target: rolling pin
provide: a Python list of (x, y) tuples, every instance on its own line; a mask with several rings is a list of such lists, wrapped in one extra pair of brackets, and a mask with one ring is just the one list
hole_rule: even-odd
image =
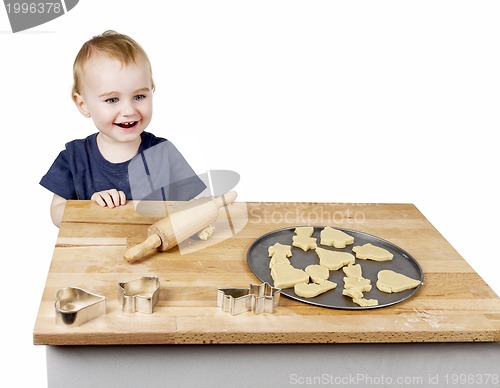
[(206, 197), (197, 199), (187, 202), (187, 205), (180, 210), (174, 212), (153, 224), (148, 229), (148, 238), (141, 243), (129, 249), (125, 254), (124, 258), (127, 262), (131, 263), (143, 258), (146, 254), (152, 250), (164, 251), (172, 248), (216, 221), (218, 217), (220, 208), (229, 204), (233, 203), (237, 195), (233, 190), (217, 198)]

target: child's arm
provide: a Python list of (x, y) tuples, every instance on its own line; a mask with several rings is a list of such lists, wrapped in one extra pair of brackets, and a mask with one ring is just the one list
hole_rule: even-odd
[(94, 193), (90, 199), (97, 202), (101, 206), (107, 206), (111, 208), (118, 206), (125, 205), (126, 203), (126, 199), (125, 195), (123, 191), (119, 191), (115, 189), (110, 189)]
[(55, 194), (54, 194), (51, 205), (50, 210), (51, 217), (53, 222), (55, 226), (60, 227), (65, 207), (67, 201), (63, 198)]

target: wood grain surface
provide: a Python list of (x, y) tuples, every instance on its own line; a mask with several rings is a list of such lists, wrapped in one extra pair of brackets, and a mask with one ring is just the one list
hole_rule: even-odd
[[(324, 343), (444, 342), (500, 341), (500, 299), (457, 252), (412, 204), (276, 203), (233, 203), (227, 211), (221, 209), (214, 234), (208, 242), (190, 239), (184, 245), (165, 252), (153, 252), (140, 262), (129, 264), (122, 259), (127, 249), (144, 240), (149, 226), (181, 204), (155, 202), (146, 207), (135, 202), (114, 209), (102, 208), (90, 201), (68, 201), (34, 327), (34, 344), (41, 345), (169, 344)], [(330, 225), (366, 232), (390, 241), (411, 254), (420, 264), (424, 272), (424, 284), (415, 296), (394, 306), (362, 311), (342, 310), (312, 306), (282, 296), (276, 312), (256, 315), (251, 312), (233, 316), (216, 306), (218, 288), (244, 288), (259, 281), (252, 273), (246, 262), (246, 253), (252, 242), (264, 234), (280, 228), (300, 225)], [(56, 325), (54, 304), (57, 291), (68, 286), (79, 287), (106, 296), (106, 314), (77, 327)], [(160, 299), (152, 314), (123, 313), (117, 297), (119, 283), (142, 276), (158, 276), (161, 284)]]

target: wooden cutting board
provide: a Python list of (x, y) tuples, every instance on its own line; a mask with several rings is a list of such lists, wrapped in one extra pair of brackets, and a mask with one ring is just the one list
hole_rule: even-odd
[[(188, 241), (186, 246), (152, 254), (145, 260), (131, 265), (123, 260), (124, 251), (146, 238), (148, 226), (157, 221), (165, 210), (172, 211), (179, 203), (152, 203), (151, 208), (137, 212), (135, 201), (114, 209), (102, 208), (90, 201), (68, 201), (58, 237), (34, 329), (34, 344), (41, 345), (162, 344), (331, 343), (390, 342), (455, 342), (500, 341), (500, 299), (459, 254), (412, 204), (272, 203), (236, 203), (231, 205), (229, 214), (221, 212), (213, 239), (208, 246), (197, 240)], [(418, 261), (424, 272), (424, 284), (414, 297), (393, 306), (363, 311), (341, 310), (312, 306), (282, 296), (275, 314), (255, 314), (251, 312), (233, 316), (216, 306), (218, 288), (246, 288), (252, 283), (260, 283), (247, 264), (246, 253), (253, 241), (264, 234), (274, 230), (297, 225), (330, 225), (365, 232), (392, 242), (409, 253)], [(57, 291), (68, 286), (76, 286), (106, 296), (106, 314), (77, 327), (56, 326), (54, 304)], [(117, 297), (119, 283), (142, 276), (158, 276), (161, 284), (160, 299), (152, 314), (123, 313)]]

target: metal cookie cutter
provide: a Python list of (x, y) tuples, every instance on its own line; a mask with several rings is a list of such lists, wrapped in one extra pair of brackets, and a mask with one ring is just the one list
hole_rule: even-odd
[(219, 289), (217, 299), (217, 306), (222, 308), (223, 312), (228, 312), (232, 315), (235, 315), (252, 310), (252, 296), (249, 288), (244, 289), (240, 288), (227, 288), (223, 289)]
[(58, 291), (56, 295), (55, 309), (56, 313), (56, 323), (71, 326), (78, 326), (106, 313), (105, 297), (101, 295), (95, 294), (77, 287), (68, 287)]
[(255, 284), (250, 284), (250, 292), (253, 296), (254, 305), (253, 306), (253, 310), (255, 314), (259, 314), (263, 312), (270, 313), (274, 313), (274, 312), (278, 305), (281, 291), (281, 288), (272, 287), (269, 283), (265, 282), (259, 285)]
[(266, 282), (260, 284), (250, 284), (250, 288), (222, 288), (218, 290), (217, 302), (217, 306), (222, 308), (223, 312), (228, 312), (232, 315), (236, 315), (248, 311), (253, 311), (256, 315), (264, 312), (269, 313), (273, 313), (278, 305), (281, 289), (273, 287)]
[(119, 283), (119, 288), (118, 299), (122, 305), (122, 309), (124, 312), (131, 313), (138, 312), (151, 314), (155, 305), (156, 305), (159, 299), (160, 283), (157, 276), (152, 276), (150, 277), (142, 277), (127, 282)]

